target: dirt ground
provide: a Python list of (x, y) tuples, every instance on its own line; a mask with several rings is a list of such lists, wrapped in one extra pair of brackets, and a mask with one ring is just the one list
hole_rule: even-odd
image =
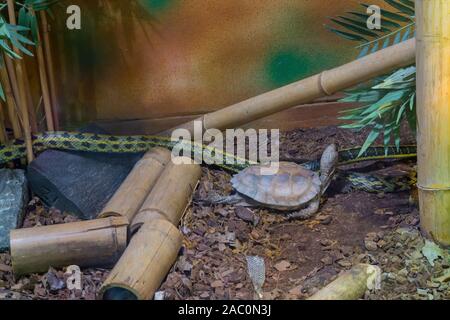
[[(258, 256), (264, 258), (266, 269), (266, 280), (263, 287), (264, 299), (305, 299), (334, 279), (338, 274), (360, 262), (378, 265), (382, 271), (381, 290), (366, 293), (364, 299), (449, 299), (450, 261), (447, 252), (430, 251), (420, 233), (418, 209), (409, 192), (386, 194), (373, 194), (357, 191), (342, 193), (340, 189), (332, 186), (318, 214), (311, 219), (304, 221), (287, 221), (281, 213), (265, 209), (253, 209), (221, 205), (212, 207), (201, 206), (198, 202), (211, 192), (226, 194), (231, 191), (230, 175), (225, 172), (204, 167), (200, 185), (191, 207), (186, 214), (180, 227), (185, 236), (183, 252), (160, 288), (160, 292), (164, 299), (251, 299), (256, 296), (247, 271), (246, 256)], [(94, 299), (102, 282), (107, 276), (109, 270), (97, 269), (84, 270), (82, 291), (71, 291), (64, 287), (64, 270), (51, 270), (45, 275), (34, 275), (14, 280), (9, 254), (0, 254), (0, 299)], [(292, 159), (316, 159), (328, 143), (335, 143), (341, 148), (361, 145), (365, 136), (365, 132), (357, 134), (334, 127), (316, 129), (296, 130), (282, 135), (281, 157)], [(74, 221), (73, 217), (53, 209), (46, 210), (37, 198), (30, 203), (24, 226), (44, 225)], [(376, 169), (383, 173), (404, 174), (413, 169), (414, 163), (390, 161), (370, 164), (370, 170)], [(406, 134), (402, 142), (409, 143), (413, 142), (412, 136)]]

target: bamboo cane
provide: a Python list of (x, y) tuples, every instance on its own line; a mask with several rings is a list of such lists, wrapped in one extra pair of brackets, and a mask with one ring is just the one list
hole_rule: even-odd
[(34, 105), (32, 94), (30, 88), (31, 88), (30, 81), (28, 74), (28, 67), (24, 56), (24, 59), (22, 63), (23, 66), (24, 80), (25, 91), (26, 95), (27, 107), (29, 115), (31, 132), (39, 132), (39, 128), (37, 112), (38, 107)]
[[(30, 122), (27, 105), (27, 96), (25, 82), (25, 75), (22, 60), (15, 60), (18, 81), (19, 95), (18, 103), (21, 117), (22, 125), (26, 147), (27, 153), (27, 159), (29, 163), (34, 159), (30, 126)], [(9, 20), (10, 24), (16, 25), (16, 20), (14, 4), (14, 0), (7, 0)], [(14, 51), (18, 54), (21, 54), (18, 48), (14, 47)]]
[(18, 83), (14, 65), (12, 58), (7, 55), (4, 54), (4, 59), (6, 63), (6, 66), (8, 74), (10, 79), (12, 92), (13, 92), (15, 100), (19, 99), (19, 94)]
[(6, 144), (8, 140), (8, 138), (5, 125), (5, 121), (4, 106), (3, 101), (0, 100), (0, 141), (2, 144)]
[(356, 300), (362, 298), (367, 290), (377, 289), (379, 287), (381, 279), (381, 271), (379, 267), (366, 264), (358, 264), (349, 271), (343, 273), (335, 280), (318, 292), (309, 298), (307, 300)]
[[(354, 61), (333, 69), (258, 96), (217, 111), (207, 114), (196, 120), (202, 122), (204, 130), (211, 129), (221, 129), (234, 128), (272, 114), (313, 100), (325, 96), (330, 95), (386, 73), (393, 69), (413, 64), (415, 60), (415, 38), (379, 51)], [(189, 130), (193, 135), (194, 131), (194, 120), (185, 124), (162, 133), (169, 136), (173, 130), (180, 128)]]
[(100, 297), (105, 300), (146, 300), (151, 299), (175, 261), (182, 244), (182, 234), (176, 227), (169, 222), (165, 220), (156, 219), (144, 224), (134, 236), (124, 253), (104, 283), (100, 290)]
[(450, 246), (450, 128), (449, 124), (450, 118), (450, 26), (450, 1), (444, 0), (423, 0), (416, 1), (417, 39), (417, 108), (418, 130), (418, 181), (421, 222), (422, 228), (426, 235), (445, 246)]
[(105, 300), (128, 299), (148, 300), (152, 297), (174, 262), (181, 247), (182, 241), (182, 235), (176, 227), (190, 202), (191, 196), (197, 184), (201, 174), (200, 165), (180, 164), (182, 159), (189, 160), (191, 159), (177, 157), (166, 168), (145, 201), (130, 227), (130, 234), (134, 234), (125, 252), (104, 283), (100, 291), (100, 296)]
[(13, 93), (11, 84), (7, 69), (3, 67), (0, 67), (0, 78), (4, 88), (6, 103), (8, 110), (8, 114), (9, 118), (13, 131), (14, 136), (16, 139), (21, 137), (22, 135), (19, 120), (17, 116), (18, 112), (16, 101)]
[(157, 181), (171, 157), (171, 153), (169, 150), (162, 148), (154, 148), (145, 154), (143, 158), (136, 164), (131, 172), (102, 211), (98, 218), (102, 218), (112, 216), (122, 216), (126, 218), (131, 222), (139, 209), (142, 205), (151, 190)]
[(13, 230), (10, 234), (10, 242), (13, 271), (17, 275), (22, 275), (32, 273), (46, 272), (50, 266), (55, 267), (64, 267), (75, 264), (81, 267), (111, 267), (120, 257), (126, 247), (127, 241), (127, 232), (128, 220), (123, 217), (112, 217), (103, 219), (56, 225)]
[(134, 219), (131, 223), (130, 228), (130, 233), (133, 234), (144, 224), (154, 219), (163, 219), (169, 221), (174, 225), (178, 225), (186, 208), (190, 204), (190, 200), (201, 176), (201, 169), (199, 165), (187, 164), (176, 164), (180, 158), (175, 158), (166, 168), (150, 193)]
[[(36, 49), (38, 65), (40, 80), (43, 102), (47, 128), (48, 131), (55, 131), (55, 128), (53, 120), (54, 119), (50, 93), (48, 80), (43, 49), (39, 28), (38, 26), (36, 35), (37, 39)], [(31, 10), (33, 16), (37, 18), (34, 10)]]
[(56, 130), (59, 130), (59, 118), (57, 94), (55, 75), (54, 71), (53, 58), (50, 37), (50, 29), (49, 24), (47, 19), (47, 15), (45, 11), (41, 9), (40, 14), (43, 37), (42, 42), (44, 47), (45, 55), (44, 55), (46, 63), (48, 77), (50, 88), (51, 104), (53, 108), (53, 119), (54, 125)]

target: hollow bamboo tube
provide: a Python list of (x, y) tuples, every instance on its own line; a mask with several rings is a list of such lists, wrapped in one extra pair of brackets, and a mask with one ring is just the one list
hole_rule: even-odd
[[(410, 40), (397, 44), (336, 68), (332, 69), (272, 91), (205, 115), (195, 121), (202, 121), (204, 129), (221, 129), (234, 128), (258, 119), (301, 104), (306, 103), (318, 98), (330, 95), (386, 73), (396, 68), (413, 64), (415, 60), (415, 38)], [(194, 120), (185, 124), (162, 133), (169, 136), (173, 130), (180, 128), (187, 129), (193, 134), (194, 129)]]
[(168, 221), (174, 225), (178, 225), (189, 203), (193, 193), (197, 185), (201, 175), (201, 169), (199, 165), (189, 164), (176, 164), (182, 158), (175, 158), (166, 168), (159, 179), (130, 225), (130, 233), (133, 234), (144, 224), (155, 219), (163, 219)]
[(165, 220), (157, 219), (144, 224), (133, 237), (124, 253), (104, 283), (100, 290), (100, 297), (105, 300), (147, 300), (151, 299), (165, 277), (174, 263), (181, 248), (182, 244), (182, 234), (173, 224)]
[(366, 264), (358, 264), (350, 270), (338, 276), (338, 278), (309, 298), (307, 300), (356, 300), (362, 298), (367, 290), (376, 289), (379, 285), (381, 274), (379, 267)]
[(417, 108), (418, 130), (418, 181), (421, 222), (422, 228), (427, 236), (444, 246), (450, 246), (450, 104), (450, 4), (449, 0), (422, 0), (416, 1), (417, 41)]
[(17, 275), (21, 275), (33, 273), (46, 272), (50, 266), (55, 267), (63, 267), (71, 265), (77, 265), (81, 267), (111, 267), (117, 262), (126, 247), (128, 220), (123, 217), (111, 217), (103, 219), (56, 225), (13, 230), (10, 234), (10, 242), (13, 271)]
[(53, 109), (53, 119), (54, 125), (56, 130), (59, 130), (59, 117), (57, 96), (55, 75), (53, 62), (53, 58), (51, 44), (49, 32), (50, 32), (50, 27), (47, 19), (47, 15), (45, 11), (41, 9), (40, 14), (43, 37), (42, 42), (44, 47), (45, 55), (44, 55), (46, 63), (49, 83), (50, 87), (51, 104)]
[[(19, 97), (17, 102), (19, 106), (20, 114), (27, 153), (27, 159), (30, 163), (34, 158), (32, 144), (31, 132), (30, 125), (30, 121), (27, 104), (27, 97), (25, 81), (25, 74), (24, 70), (23, 61), (18, 58), (15, 62), (17, 74), (19, 93)], [(10, 24), (16, 25), (16, 20), (14, 4), (14, 0), (7, 0), (8, 11), (9, 19)], [(18, 48), (14, 47), (14, 51), (18, 54), (21, 54)]]
[[(55, 131), (53, 112), (53, 108), (52, 108), (50, 92), (46, 68), (44, 55), (39, 28), (38, 29), (36, 34), (37, 40), (36, 48), (37, 58), (39, 73), (42, 95), (47, 129), (49, 131)], [(34, 10), (31, 10), (33, 16), (37, 18)]]
[(18, 109), (16, 104), (16, 100), (14, 96), (10, 80), (7, 69), (0, 67), (0, 78), (3, 85), (8, 113), (9, 118), (13, 131), (14, 136), (16, 139), (22, 136), (20, 125), (18, 117)]
[(133, 169), (100, 214), (99, 218), (111, 216), (122, 216), (126, 218), (131, 222), (153, 187), (171, 158), (171, 152), (166, 149), (157, 147), (152, 149), (144, 155), (144, 157), (135, 165)]

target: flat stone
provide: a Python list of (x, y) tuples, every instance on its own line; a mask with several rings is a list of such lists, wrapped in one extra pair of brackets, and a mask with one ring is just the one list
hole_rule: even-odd
[(0, 253), (9, 249), (9, 235), (11, 230), (19, 228), (22, 222), (25, 208), (29, 200), (29, 196), (26, 178), (23, 170), (18, 170), (0, 169)]
[(119, 187), (137, 162), (143, 154), (106, 154), (82, 152), (65, 152), (57, 150), (47, 150), (28, 166), (27, 177), (32, 190), (46, 205), (77, 216), (86, 220), (96, 218), (108, 201)]

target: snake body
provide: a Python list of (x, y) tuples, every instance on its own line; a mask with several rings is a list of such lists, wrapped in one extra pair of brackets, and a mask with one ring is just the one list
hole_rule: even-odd
[[(236, 173), (255, 163), (235, 156), (214, 148), (190, 141), (175, 141), (168, 137), (142, 135), (130, 136), (121, 136), (71, 132), (46, 132), (33, 135), (32, 140), (33, 152), (38, 153), (50, 149), (70, 151), (78, 151), (104, 153), (143, 153), (154, 147), (162, 147), (170, 149), (177, 147), (185, 147), (192, 151), (191, 157), (195, 159), (201, 159), (208, 164), (214, 164), (228, 171)], [(394, 192), (408, 189), (415, 181), (415, 176), (403, 178), (392, 177), (384, 178), (377, 176), (346, 172), (345, 177), (350, 184), (352, 188), (372, 192)], [(339, 151), (339, 165), (344, 165), (362, 161), (386, 159), (393, 159), (412, 158), (416, 156), (416, 146), (403, 146), (399, 147), (371, 147), (359, 157), (360, 148), (345, 149)], [(24, 140), (17, 139), (6, 145), (0, 145), (0, 165), (23, 158), (27, 155)], [(320, 165), (318, 160), (303, 162), (302, 166), (312, 170), (318, 170)], [(219, 163), (212, 160), (223, 159)]]

